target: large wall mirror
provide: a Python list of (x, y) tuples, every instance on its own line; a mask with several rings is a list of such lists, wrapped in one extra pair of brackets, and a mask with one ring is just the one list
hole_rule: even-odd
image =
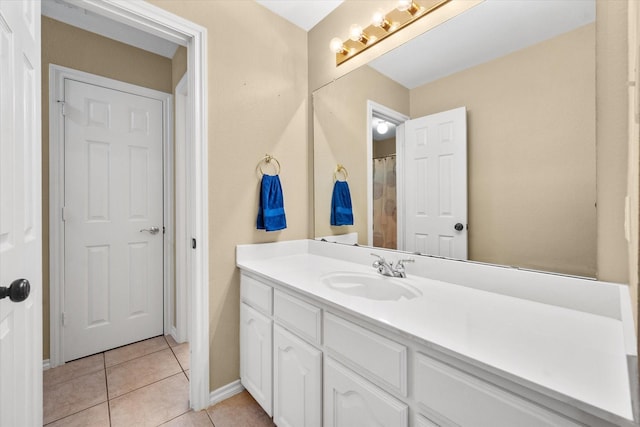
[[(406, 208), (419, 205), (413, 178), (403, 175), (407, 167), (405, 120), (411, 121), (464, 107), (466, 162), (466, 217), (463, 222), (467, 248), (463, 259), (589, 277), (596, 276), (596, 91), (595, 0), (486, 0), (452, 19), (321, 88), (313, 92), (315, 237), (358, 232), (358, 243), (413, 251), (405, 240)], [(347, 169), (355, 225), (332, 227), (329, 222), (334, 174), (338, 163)], [(382, 121), (398, 132), (386, 137), (378, 135), (372, 128)], [(388, 238), (399, 222), (398, 239)], [(386, 201), (379, 200), (387, 190), (394, 193)], [(431, 203), (446, 203), (442, 196)], [(450, 173), (442, 169), (433, 176)]]

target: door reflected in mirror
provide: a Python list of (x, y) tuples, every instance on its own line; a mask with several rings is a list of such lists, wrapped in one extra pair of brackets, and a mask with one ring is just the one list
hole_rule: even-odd
[[(452, 229), (459, 223), (467, 225), (469, 260), (592, 277), (596, 274), (596, 242), (595, 1), (502, 1), (488, 0), (313, 93), (315, 234), (319, 236), (357, 232), (359, 244), (385, 246), (393, 238), (377, 235), (374, 226), (374, 185), (380, 174), (374, 175), (372, 113), (371, 102), (413, 119), (466, 106), (467, 132), (467, 185), (468, 217), (466, 222), (450, 217)], [(354, 226), (330, 227), (329, 220), (332, 176), (336, 163), (348, 167), (354, 217)], [(429, 254), (441, 254), (448, 241), (437, 232), (430, 247), (423, 236), (407, 237), (399, 217), (396, 238), (398, 248)], [(415, 177), (406, 179), (412, 182), (397, 189), (396, 200), (398, 211), (419, 215), (418, 205), (428, 198), (428, 190), (418, 190)], [(429, 202), (437, 212), (443, 212), (447, 201), (438, 196)], [(428, 173), (439, 176), (447, 171), (439, 159)], [(395, 173), (398, 177), (406, 172), (406, 165), (396, 157)], [(385, 173), (391, 166), (381, 166)]]

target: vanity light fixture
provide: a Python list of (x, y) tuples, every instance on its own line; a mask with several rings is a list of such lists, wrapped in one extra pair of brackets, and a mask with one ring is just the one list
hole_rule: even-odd
[(330, 42), (330, 50), (336, 54), (336, 66), (357, 55), (380, 41), (440, 7), (451, 0), (400, 0), (396, 8), (386, 14), (382, 11), (378, 11), (373, 15), (372, 24), (363, 29), (360, 25), (356, 24), (351, 25), (349, 32), (349, 38), (344, 41), (337, 37), (333, 38)]

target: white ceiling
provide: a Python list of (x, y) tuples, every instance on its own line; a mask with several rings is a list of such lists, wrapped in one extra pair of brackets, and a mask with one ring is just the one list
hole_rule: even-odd
[(306, 31), (308, 31), (341, 4), (345, 0), (255, 0), (260, 4)]

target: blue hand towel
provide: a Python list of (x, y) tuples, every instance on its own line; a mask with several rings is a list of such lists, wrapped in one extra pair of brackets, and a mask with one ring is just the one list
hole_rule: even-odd
[(257, 229), (263, 229), (267, 231), (275, 231), (287, 228), (286, 221), (281, 183), (278, 175), (266, 175), (262, 175), (259, 205), (257, 220)]
[(332, 226), (353, 225), (354, 222), (353, 217), (352, 205), (349, 187), (347, 181), (336, 181), (333, 190), (331, 206), (331, 214), (330, 223)]

